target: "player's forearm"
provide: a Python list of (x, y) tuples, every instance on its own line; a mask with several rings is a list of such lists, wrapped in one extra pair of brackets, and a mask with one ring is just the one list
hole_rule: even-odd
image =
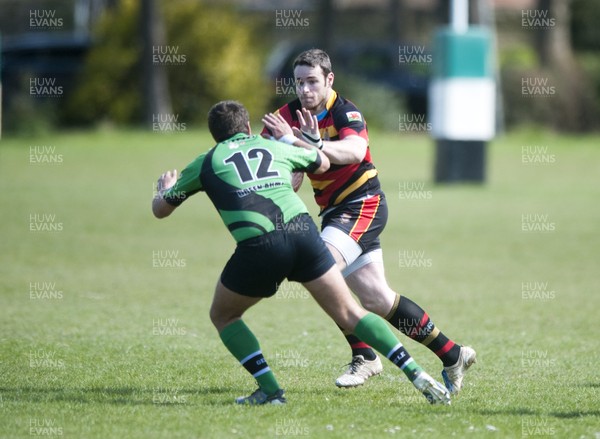
[(297, 139), (292, 143), (291, 142), (292, 145), (297, 147), (301, 147), (308, 150), (315, 149), (316, 149), (314, 146), (299, 138), (295, 138)]
[(313, 172), (313, 173), (317, 174), (321, 174), (325, 172), (329, 169), (330, 165), (330, 161), (326, 154), (325, 154), (320, 150), (317, 149), (317, 152), (320, 159), (320, 165), (318, 169)]
[(157, 195), (152, 202), (152, 211), (155, 217), (159, 219), (164, 218), (168, 216), (174, 211), (176, 207), (169, 204), (163, 199), (161, 195)]
[(288, 143), (294, 146), (303, 148), (309, 150), (315, 149), (319, 157), (320, 167), (316, 170), (312, 173), (319, 174), (324, 173), (329, 169), (330, 165), (330, 161), (327, 155), (320, 149), (310, 144), (303, 140), (293, 136), (289, 137), (286, 142), (284, 138), (284, 143)]
[(365, 157), (367, 146), (363, 139), (358, 140), (356, 139), (344, 139), (337, 141), (324, 141), (322, 151), (327, 155), (330, 160), (331, 164), (346, 165), (360, 163)]
[(166, 201), (163, 196), (165, 192), (175, 184), (178, 178), (178, 173), (176, 169), (172, 171), (167, 171), (160, 176), (157, 182), (157, 191), (152, 203), (152, 211), (155, 217), (160, 219), (168, 216), (175, 210), (176, 206), (173, 206)]

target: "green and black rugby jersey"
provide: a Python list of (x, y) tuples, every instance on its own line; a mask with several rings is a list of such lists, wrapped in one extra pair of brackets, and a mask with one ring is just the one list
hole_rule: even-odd
[(299, 214), (308, 212), (306, 206), (293, 190), (291, 184), (291, 172), (296, 171), (314, 172), (320, 165), (321, 161), (316, 149), (309, 150), (266, 139), (256, 135), (251, 136), (240, 133), (216, 145), (206, 153), (199, 156), (182, 171), (175, 185), (163, 194), (165, 201), (172, 205), (177, 206), (199, 191), (205, 191), (218, 211), (223, 221), (237, 242), (264, 234), (275, 230)]

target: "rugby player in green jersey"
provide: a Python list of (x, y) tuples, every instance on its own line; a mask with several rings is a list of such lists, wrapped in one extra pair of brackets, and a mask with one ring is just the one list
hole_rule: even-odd
[(163, 173), (158, 180), (158, 190), (151, 209), (157, 218), (165, 218), (191, 196), (200, 191), (205, 191), (237, 244), (217, 283), (209, 315), (227, 349), (257, 381), (259, 388), (249, 396), (235, 399), (238, 404), (282, 404), (286, 402), (283, 391), (263, 355), (257, 339), (242, 319), (244, 312), (264, 298), (274, 295), (283, 279), (302, 283), (322, 308), (339, 326), (356, 334), (398, 366), (430, 403), (450, 404), (450, 395), (444, 386), (431, 378), (412, 358), (380, 317), (365, 311), (353, 298), (331, 254), (319, 236), (316, 226), (308, 214), (307, 208), (293, 190), (291, 183), (292, 172), (303, 171), (320, 174), (330, 167), (329, 159), (319, 151), (294, 136), (291, 130), (278, 137), (279, 142), (252, 135), (247, 111), (239, 102), (223, 101), (213, 106), (208, 115), (209, 129), (217, 144), (194, 160), (178, 175), (176, 170)]
[[(367, 126), (362, 114), (352, 102), (339, 95), (333, 88), (334, 76), (329, 55), (320, 49), (310, 49), (298, 55), (293, 64), (297, 98), (277, 110), (271, 119), (265, 121), (264, 135), (278, 135), (291, 126), (298, 137), (302, 137), (324, 153), (330, 160), (331, 166), (325, 173), (317, 174), (307, 173), (313, 188), (315, 200), (321, 209), (322, 227), (321, 236), (332, 253), (349, 286), (366, 309), (379, 315), (410, 338), (424, 345), (440, 359), (443, 365), (442, 377), (451, 393), (459, 393), (466, 372), (476, 360), (476, 352), (471, 347), (459, 345), (445, 335), (433, 322), (423, 308), (404, 295), (397, 294), (388, 284), (385, 275), (380, 237), (389, 217), (386, 200), (378, 178), (378, 173), (371, 156)], [(338, 387), (351, 387), (362, 385), (369, 377), (380, 373), (383, 369), (380, 359), (365, 341), (348, 331), (343, 331), (352, 351), (352, 358), (347, 371), (335, 381)], [(300, 187), (302, 175), (294, 174), (295, 188)]]

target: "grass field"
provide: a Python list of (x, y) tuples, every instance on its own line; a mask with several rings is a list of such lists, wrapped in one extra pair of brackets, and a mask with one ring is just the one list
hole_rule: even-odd
[[(382, 238), (388, 279), (393, 288), (420, 303), (449, 337), (477, 348), (479, 361), (467, 378), (465, 389), (449, 407), (430, 406), (389, 362), (383, 373), (361, 388), (341, 391), (332, 384), (350, 358), (347, 346), (335, 326), (297, 284), (284, 284), (279, 294), (247, 313), (246, 321), (261, 340), (264, 353), (288, 394), (286, 407), (236, 407), (232, 399), (254, 390), (254, 383), (222, 345), (207, 316), (214, 283), (234, 244), (205, 196), (198, 195), (165, 221), (154, 220), (149, 209), (155, 180), (164, 169), (181, 168), (210, 145), (206, 131), (165, 134), (103, 131), (50, 135), (41, 138), (1, 140), (0, 149), (2, 224), (0, 276), (0, 437), (146, 438), (303, 437), (327, 438), (414, 437), (517, 437), (600, 438), (599, 312), (600, 306), (600, 137), (563, 137), (547, 132), (523, 131), (500, 138), (490, 145), (487, 184), (442, 186), (431, 185), (432, 143), (427, 137), (371, 132), (372, 151), (388, 200), (391, 217)], [(438, 379), (441, 363), (428, 350), (401, 336), (411, 354)], [(307, 184), (300, 192), (316, 214)]]

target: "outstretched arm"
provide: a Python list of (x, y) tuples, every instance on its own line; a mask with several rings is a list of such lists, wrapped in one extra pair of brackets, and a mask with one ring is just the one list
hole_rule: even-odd
[(341, 140), (335, 141), (323, 141), (323, 150), (330, 160), (332, 164), (346, 165), (360, 163), (365, 157), (367, 149), (367, 141), (358, 135), (351, 135)]
[[(321, 149), (306, 141), (295, 136), (293, 129), (283, 117), (281, 114), (277, 114), (267, 113), (262, 120), (266, 127), (270, 129), (276, 139), (282, 142), (307, 149), (316, 149), (317, 152), (320, 158), (320, 166), (312, 173), (319, 174), (326, 172), (330, 166), (330, 161), (327, 155), (322, 152)], [(317, 123), (315, 115), (314, 121), (315, 125)], [(301, 134), (298, 130), (297, 132)]]
[(172, 171), (167, 171), (160, 176), (157, 183), (157, 193), (152, 202), (152, 211), (155, 217), (160, 219), (169, 216), (177, 207), (170, 204), (163, 198), (163, 194), (177, 182), (178, 176), (177, 169)]
[(302, 108), (302, 110), (297, 110), (296, 112), (300, 125), (300, 129), (295, 128), (294, 134), (308, 139), (312, 144), (316, 144), (328, 157), (332, 164), (336, 164), (343, 165), (359, 163), (364, 159), (367, 149), (367, 141), (363, 138), (357, 135), (349, 135), (340, 140), (334, 141), (321, 140), (318, 124), (316, 116), (312, 115), (309, 110)]

